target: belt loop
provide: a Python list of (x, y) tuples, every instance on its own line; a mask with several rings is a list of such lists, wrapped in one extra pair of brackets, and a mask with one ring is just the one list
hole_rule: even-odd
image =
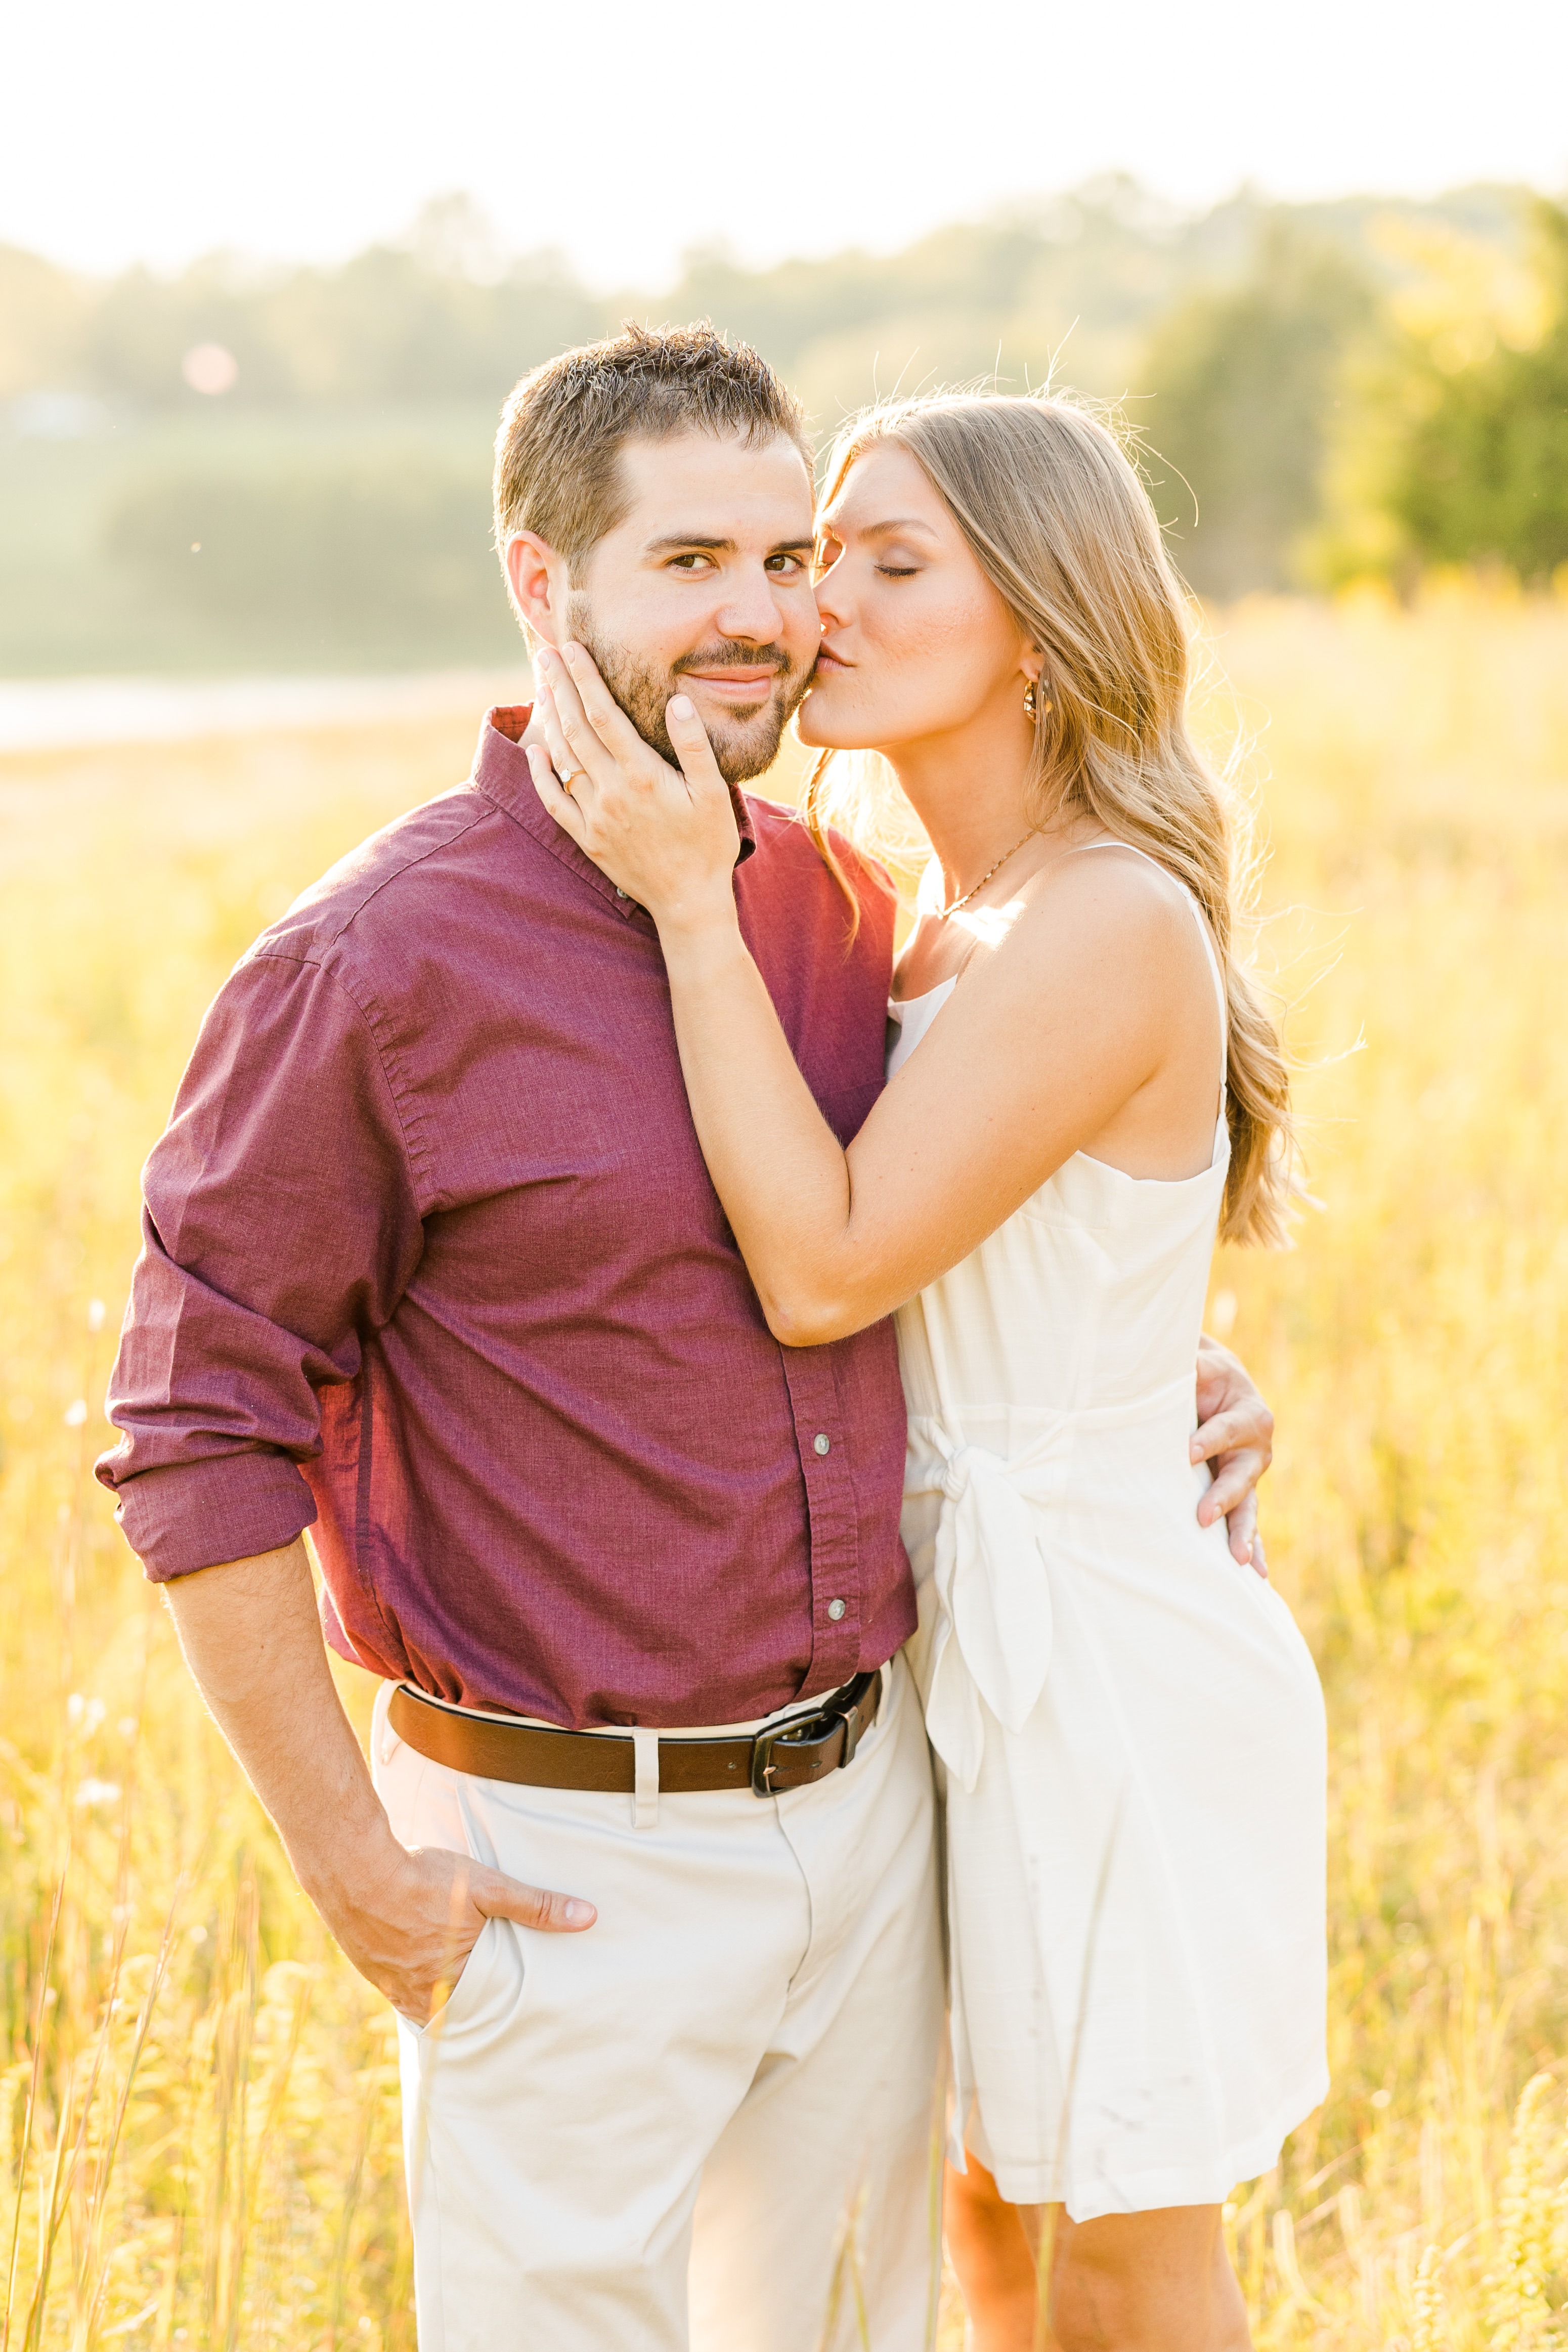
[(392, 1697), (396, 1685), (390, 1681), (384, 1681), (376, 1694), (373, 1710), (371, 1744), (374, 1761), (384, 1768), (390, 1764), (400, 1744), (398, 1735), (388, 1720)]
[(634, 1746), (635, 1790), (633, 1801), (633, 1826), (636, 1831), (652, 1830), (658, 1825), (659, 1780), (658, 1734), (656, 1730), (632, 1727), (631, 1736)]

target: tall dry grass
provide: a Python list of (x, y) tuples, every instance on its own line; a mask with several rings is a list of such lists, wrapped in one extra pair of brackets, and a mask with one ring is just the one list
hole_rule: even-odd
[[(1248, 727), (1272, 847), (1264, 944), (1291, 994), (1317, 1198), (1291, 1256), (1229, 1255), (1216, 1269), (1214, 1312), (1259, 1371), (1282, 1424), (1267, 1507), (1271, 1562), (1323, 1666), (1332, 1721), (1334, 2095), (1273, 2177), (1238, 2188), (1230, 2225), (1261, 2345), (1522, 2347), (1568, 2339), (1568, 1546), (1563, 1497), (1568, 1349), (1568, 609), (1456, 585), (1409, 614), (1377, 602), (1245, 606), (1220, 625), (1217, 647)], [(88, 1473), (134, 1238), (135, 1179), (207, 996), (258, 926), (363, 831), (463, 772), (468, 724), (0, 761), (0, 1566), (7, 1606), (0, 1632), (0, 2261), (7, 2265), (1, 2348), (412, 2347), (408, 2243), (397, 2174), (394, 2049), (384, 2011), (331, 1950), (184, 1678), (163, 1615), (125, 1555)]]
[(1317, 1654), (1331, 1698), (1333, 2098), (1292, 2145), (1282, 2174), (1240, 2194), (1233, 2227), (1263, 2340), (1342, 2346), (1515, 2346), (1568, 2338), (1568, 2245), (1562, 2128), (1568, 2076), (1536, 2093), (1510, 2149), (1510, 2116), (1527, 2081), (1568, 2061), (1568, 1862), (1560, 1831), (1568, 1788), (1568, 1539), (1563, 1459), (1568, 1353), (1568, 607), (1453, 584), (1411, 615), (1370, 598), (1331, 610), (1266, 605), (1236, 613), (1218, 646), (1250, 710), (1268, 710), (1263, 799), (1274, 847), (1267, 897), (1281, 913), (1264, 936), (1300, 992), (1294, 1041), (1321, 1066), (1302, 1078), (1317, 1212), (1288, 1257), (1226, 1256), (1216, 1268), (1215, 1305), (1280, 1409), (1280, 1461), (1268, 1500), (1270, 1558)]

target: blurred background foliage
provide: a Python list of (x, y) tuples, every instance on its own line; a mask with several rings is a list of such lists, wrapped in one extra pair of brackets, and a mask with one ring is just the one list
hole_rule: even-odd
[(506, 659), (516, 641), (489, 541), (488, 470), (498, 402), (521, 373), (570, 342), (613, 330), (622, 318), (713, 320), (756, 342), (803, 394), (820, 436), (874, 393), (985, 380), (1013, 388), (1055, 381), (1116, 405), (1134, 434), (1177, 561), (1208, 598), (1383, 578), (1408, 594), (1425, 569), (1475, 562), (1542, 583), (1568, 562), (1568, 213), (1523, 189), (1478, 185), (1423, 205), (1360, 198), (1287, 207), (1244, 191), (1202, 216), (1180, 213), (1120, 176), (986, 223), (950, 227), (889, 257), (854, 253), (750, 271), (719, 250), (689, 254), (680, 283), (656, 300), (591, 295), (552, 255), (510, 256), (461, 194), (437, 199), (401, 243), (373, 247), (336, 268), (263, 268), (216, 255), (177, 277), (87, 281), (27, 253), (0, 247), (0, 674), (368, 667)]

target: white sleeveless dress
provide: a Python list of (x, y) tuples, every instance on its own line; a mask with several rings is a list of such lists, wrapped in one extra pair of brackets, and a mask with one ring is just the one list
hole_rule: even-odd
[[(1064, 2202), (1071, 2219), (1220, 2200), (1275, 2163), (1284, 2138), (1326, 2095), (1325, 1733), (1321, 1689), (1310, 1654), (1279, 1593), (1229, 1555), (1224, 1522), (1204, 1530), (1194, 1516), (1209, 1474), (1190, 1465), (1195, 1356), (1229, 1154), (1223, 1115), (1209, 1170), (1184, 1181), (1139, 1181), (1079, 1152), (977, 1249), (900, 1310), (896, 1322), (910, 1419), (903, 1528), (921, 1602), (910, 1651), (946, 1791), (955, 2163), (966, 2143), (1013, 2203)], [(890, 1007), (889, 1076), (916, 1050), (957, 982)], [(1205, 922), (1192, 901), (1217, 988), (1220, 977)]]

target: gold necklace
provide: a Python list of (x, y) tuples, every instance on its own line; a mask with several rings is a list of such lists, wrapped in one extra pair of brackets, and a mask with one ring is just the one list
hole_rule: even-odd
[(970, 902), (994, 876), (1035, 835), (1036, 828), (1031, 827), (970, 889), (950, 905), (938, 909), (939, 919), (945, 922)]

